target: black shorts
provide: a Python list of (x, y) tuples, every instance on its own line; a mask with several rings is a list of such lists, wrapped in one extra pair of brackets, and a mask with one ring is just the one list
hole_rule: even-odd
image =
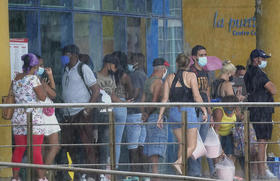
[(233, 138), (232, 133), (226, 136), (220, 136), (221, 144), (223, 150), (226, 155), (232, 155), (233, 153)]
[(272, 131), (273, 127), (272, 122), (272, 113), (264, 113), (260, 111), (258, 112), (250, 113), (250, 121), (253, 122), (267, 122), (272, 124), (253, 124), (254, 129), (256, 134), (256, 136), (258, 140), (261, 139), (270, 140), (272, 135)]

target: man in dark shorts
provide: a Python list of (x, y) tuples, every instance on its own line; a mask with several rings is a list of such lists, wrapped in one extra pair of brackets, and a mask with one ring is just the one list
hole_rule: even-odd
[[(273, 97), (276, 93), (276, 89), (273, 83), (269, 79), (266, 74), (262, 69), (266, 68), (267, 63), (266, 59), (271, 57), (264, 52), (264, 50), (256, 49), (251, 52), (250, 57), (250, 63), (248, 66), (247, 71), (244, 77), (246, 88), (248, 95), (248, 102), (272, 102), (274, 101)], [(271, 123), (271, 124), (253, 124), (258, 142), (265, 142), (271, 139), (272, 131), (272, 114), (274, 113), (274, 108), (270, 107), (249, 107), (250, 113), (250, 122), (267, 122)], [(267, 172), (265, 168), (265, 163), (259, 163), (258, 168), (259, 178), (264, 179), (272, 178)], [(258, 144), (258, 161), (265, 161), (266, 144)]]

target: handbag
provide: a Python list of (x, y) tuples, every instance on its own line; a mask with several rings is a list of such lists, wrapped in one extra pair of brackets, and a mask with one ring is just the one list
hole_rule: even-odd
[[(8, 95), (6, 96), (2, 96), (2, 104), (13, 104), (15, 103), (15, 99), (12, 89), (12, 87), (13, 81), (10, 86)], [(6, 120), (10, 120), (12, 117), (14, 112), (14, 108), (3, 108), (2, 111), (2, 118)]]

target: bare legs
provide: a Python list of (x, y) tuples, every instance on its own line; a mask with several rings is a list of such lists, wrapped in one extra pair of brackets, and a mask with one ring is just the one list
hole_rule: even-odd
[[(192, 129), (187, 129), (187, 134), (186, 132), (187, 138), (187, 158), (185, 159), (188, 159), (191, 155), (195, 149), (196, 148), (197, 140), (197, 128), (190, 128)], [(182, 164), (182, 144), (179, 144), (178, 154), (178, 158), (176, 162), (175, 160), (174, 166), (179, 173), (182, 174), (181, 167), (180, 165)], [(174, 134), (177, 139), (179, 143), (182, 143), (182, 128), (178, 128), (173, 130)]]
[[(258, 146), (258, 150), (257, 157), (258, 161), (265, 161), (266, 146), (267, 145), (263, 143), (259, 143)], [(258, 163), (258, 172), (260, 176), (265, 176), (266, 173), (265, 172), (266, 168), (265, 163)], [(263, 139), (259, 139), (258, 142), (264, 142), (267, 140)]]
[[(60, 146), (56, 145), (54, 146), (50, 146), (50, 148), (49, 148), (45, 157), (45, 164), (47, 165), (51, 165), (53, 162), (56, 155), (59, 151), (60, 150)], [(59, 144), (58, 133), (54, 133), (50, 135), (45, 137), (47, 141), (48, 144)]]

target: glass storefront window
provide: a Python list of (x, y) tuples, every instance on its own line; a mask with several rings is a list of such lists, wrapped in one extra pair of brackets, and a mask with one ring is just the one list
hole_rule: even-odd
[(81, 54), (85, 54), (89, 56), (90, 60), (93, 64), (94, 65), (90, 68), (94, 68), (94, 71), (99, 71), (102, 67), (102, 45), (101, 47), (102, 41), (102, 20), (100, 15), (82, 14), (75, 14), (74, 17), (74, 41), (75, 43), (80, 49)]
[(9, 5), (15, 5), (13, 4), (20, 5), (26, 5), (24, 6), (28, 5), (32, 5), (32, 2), (35, 0), (10, 0), (8, 1)]
[(126, 41), (126, 34), (125, 30), (126, 26), (126, 22), (124, 17), (117, 17), (107, 16), (103, 16), (103, 54), (105, 55), (114, 51), (119, 51), (126, 52), (127, 48)]
[(125, 11), (125, 0), (102, 0), (102, 9), (108, 11)]
[(41, 48), (42, 52), (41, 54), (45, 61), (45, 66), (52, 68), (54, 76), (55, 81), (57, 85), (57, 90), (61, 89), (60, 84), (61, 86), (61, 77), (64, 70), (61, 64), (60, 58), (62, 54), (61, 49), (63, 46), (73, 43), (73, 31), (72, 18), (71, 13), (46, 12), (41, 12), (40, 19), (41, 41)]
[(168, 20), (167, 23), (167, 34), (166, 43), (165, 43), (167, 47), (166, 46), (166, 52), (164, 57), (167, 58), (171, 66), (170, 67), (170, 71), (175, 72), (176, 70), (176, 58), (178, 54), (183, 52), (183, 36), (182, 38), (183, 32), (182, 34), (183, 29), (181, 21), (177, 20)]
[(165, 0), (165, 11), (167, 12), (165, 12), (167, 16), (171, 16), (180, 17), (182, 12), (182, 0)]
[(71, 7), (71, 0), (40, 0), (40, 5), (44, 6), (53, 7)]
[(136, 13), (141, 13), (141, 14), (145, 13), (146, 9), (145, 7), (146, 5), (146, 0), (126, 0), (126, 10), (127, 12)]
[(163, 4), (164, 0), (147, 0), (146, 4), (147, 8), (147, 12), (151, 14), (162, 15), (163, 15), (163, 11), (164, 13), (163, 8), (164, 7)]
[(28, 11), (9, 11), (9, 24), (10, 38), (27, 38), (28, 40), (28, 47), (30, 52), (38, 53), (40, 51), (39, 48), (38, 27), (37, 29), (38, 23), (38, 15), (36, 12)]
[(74, 0), (74, 8), (85, 9), (96, 10), (100, 10), (100, 0)]
[(145, 19), (141, 18), (127, 18), (127, 26), (126, 30), (127, 34), (127, 52), (130, 53), (143, 53), (144, 55), (145, 49), (145, 28), (146, 26)]

